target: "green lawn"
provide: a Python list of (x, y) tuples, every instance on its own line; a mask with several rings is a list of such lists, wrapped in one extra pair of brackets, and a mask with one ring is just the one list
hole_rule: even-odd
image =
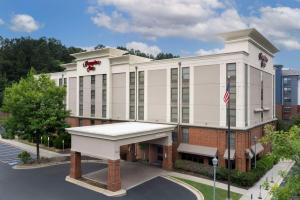
[[(189, 180), (179, 178), (175, 177), (173, 177), (180, 180), (192, 186), (198, 190), (203, 194), (205, 200), (212, 200), (213, 198), (213, 187), (211, 186), (196, 182)], [(225, 200), (227, 196), (227, 191), (219, 188), (216, 188), (216, 200)], [(236, 200), (240, 199), (242, 195), (237, 193), (231, 192), (231, 198), (232, 200)]]

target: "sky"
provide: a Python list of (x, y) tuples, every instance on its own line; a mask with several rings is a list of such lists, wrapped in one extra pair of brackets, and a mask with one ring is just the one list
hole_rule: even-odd
[(0, 36), (8, 38), (25, 37), (37, 38), (42, 37), (53, 37), (60, 40), (67, 46), (74, 46), (86, 49), (91, 49), (98, 44), (102, 44), (112, 47), (123, 46), (136, 49), (155, 55), (161, 52), (168, 52), (182, 56), (201, 55), (222, 52), (223, 42), (217, 37), (218, 33), (248, 28), (255, 28), (268, 38), (281, 51), (275, 55), (274, 64), (282, 64), (287, 67), (300, 69), (300, 0), (170, 0), (0, 0)]

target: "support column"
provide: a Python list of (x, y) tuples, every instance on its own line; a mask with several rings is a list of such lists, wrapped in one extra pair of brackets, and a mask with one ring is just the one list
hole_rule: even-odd
[(70, 177), (76, 179), (80, 178), (81, 176), (81, 153), (79, 152), (71, 151), (70, 164)]
[(108, 168), (107, 185), (107, 189), (114, 192), (120, 190), (121, 188), (121, 182), (120, 165), (120, 160), (108, 160)]
[(172, 170), (173, 163), (172, 162), (172, 145), (168, 145), (170, 146), (163, 146), (163, 159), (162, 168), (166, 170)]

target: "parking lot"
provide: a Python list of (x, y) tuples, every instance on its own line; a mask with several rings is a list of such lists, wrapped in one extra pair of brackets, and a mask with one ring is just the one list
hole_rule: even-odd
[(21, 161), (18, 158), (18, 154), (24, 150), (22, 150), (20, 149), (8, 144), (1, 142), (0, 143), (0, 162), (10, 165), (15, 165), (19, 163)]

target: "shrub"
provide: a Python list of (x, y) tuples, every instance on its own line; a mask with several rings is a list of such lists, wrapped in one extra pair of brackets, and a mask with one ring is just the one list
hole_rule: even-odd
[(69, 134), (63, 133), (65, 134), (61, 134), (57, 136), (53, 139), (53, 146), (58, 149), (62, 149), (63, 147), (62, 141), (64, 140), (64, 148), (70, 148), (71, 146), (71, 136)]
[[(241, 172), (236, 170), (232, 170), (231, 173), (231, 182), (236, 185), (244, 187), (249, 187), (254, 185), (267, 171), (271, 169), (273, 165), (277, 163), (278, 161), (273, 158), (272, 156), (266, 155), (261, 158), (261, 159), (257, 161), (257, 165), (256, 169), (254, 169), (248, 172)], [(212, 166), (208, 166), (203, 164), (185, 160), (176, 160), (175, 163), (175, 168), (196, 173), (202, 175), (210, 177), (214, 176), (213, 175), (213, 168)], [(223, 181), (227, 181), (228, 177), (228, 172), (230, 171), (226, 168), (221, 167), (217, 167), (216, 174), (216, 179), (219, 180)]]
[(19, 155), (18, 153), (18, 157), (25, 165), (27, 163), (32, 159), (30, 154), (26, 151), (21, 152)]
[(46, 146), (48, 146), (48, 136), (49, 138), (49, 147), (52, 147), (53, 145), (54, 136), (49, 135), (51, 136), (48, 135), (44, 135), (43, 134), (41, 143)]

